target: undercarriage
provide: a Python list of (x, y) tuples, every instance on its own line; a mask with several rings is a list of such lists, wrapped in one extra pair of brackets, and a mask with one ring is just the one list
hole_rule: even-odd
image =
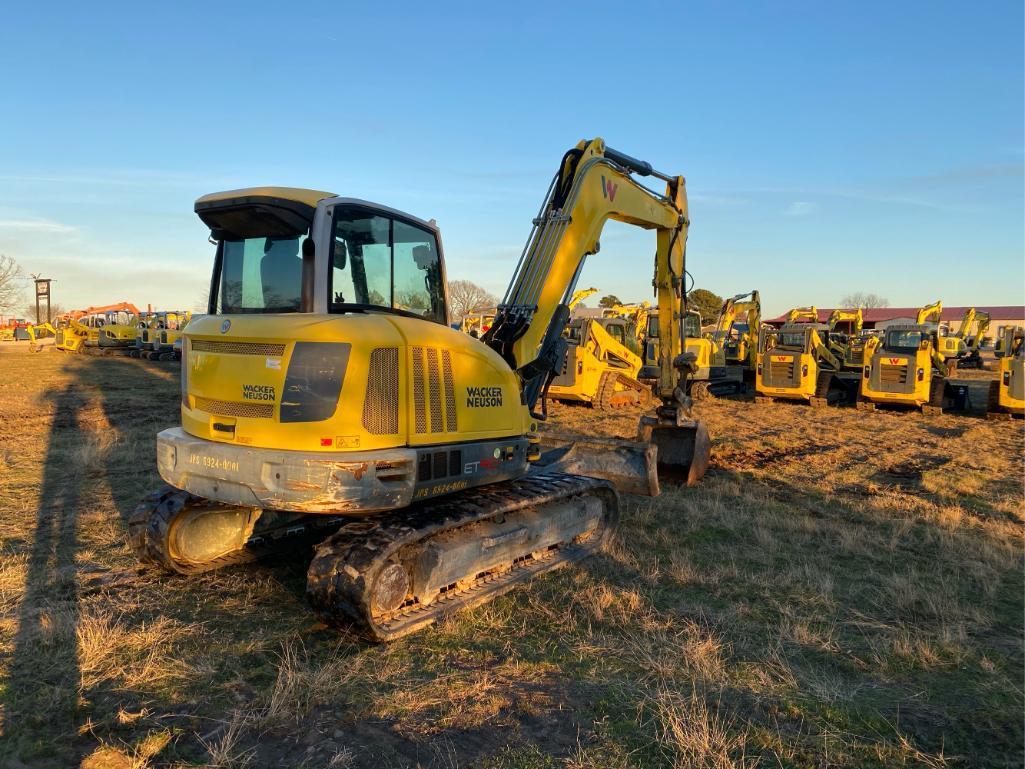
[(141, 502), (129, 522), (129, 541), (141, 560), (176, 574), (192, 574), (250, 561), (279, 552), (316, 547), (307, 578), (307, 596), (313, 608), (326, 623), (350, 628), (372, 641), (385, 642), (404, 636), (458, 610), (484, 602), (537, 575), (589, 555), (601, 547), (618, 524), (618, 496), (608, 481), (563, 473), (546, 472), (448, 495), (391, 512), (359, 517), (284, 513), (214, 503), (167, 485)]

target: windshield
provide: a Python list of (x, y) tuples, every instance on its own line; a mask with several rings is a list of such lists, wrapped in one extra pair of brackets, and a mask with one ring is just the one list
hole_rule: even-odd
[(779, 332), (776, 343), (778, 347), (797, 349), (804, 349), (805, 343), (805, 332)]
[(917, 350), (923, 340), (923, 333), (919, 331), (888, 331), (886, 337), (885, 348), (891, 350)]
[(304, 234), (287, 237), (258, 237), (243, 239), (225, 239), (222, 243), (219, 290), (217, 312), (227, 314), (246, 313), (296, 312), (300, 310), (302, 266), (301, 243)]

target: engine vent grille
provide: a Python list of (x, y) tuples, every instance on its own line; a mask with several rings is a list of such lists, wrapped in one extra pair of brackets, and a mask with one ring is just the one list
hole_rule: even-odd
[(196, 352), (209, 352), (227, 354), (271, 356), (280, 356), (284, 354), (285, 344), (224, 341), (196, 339), (192, 341), (191, 349)]
[(260, 418), (269, 419), (273, 417), (274, 407), (273, 403), (254, 403), (226, 401), (201, 397), (195, 397), (195, 407), (208, 413), (231, 416), (250, 418)]
[(363, 426), (370, 434), (387, 435), (398, 433), (398, 348), (377, 348), (371, 352), (367, 385), (362, 418)]
[(770, 380), (772, 383), (789, 384), (794, 376), (794, 359), (790, 358), (786, 362), (776, 361), (771, 361), (769, 368)]
[(451, 356), (450, 351), (434, 348), (412, 347), (413, 400), (415, 432), (419, 434), (446, 432), (454, 432), (457, 428), (455, 395)]
[(893, 365), (882, 363), (880, 370), (880, 380), (885, 383), (892, 384), (900, 384), (902, 385), (907, 383), (907, 377), (908, 367), (902, 363), (899, 365)]

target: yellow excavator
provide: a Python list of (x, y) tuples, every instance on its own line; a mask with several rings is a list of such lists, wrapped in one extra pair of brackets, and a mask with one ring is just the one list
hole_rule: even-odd
[(965, 341), (966, 347), (965, 355), (957, 359), (957, 367), (967, 369), (983, 369), (984, 365), (981, 355), (980, 348), (991, 323), (991, 315), (983, 311), (978, 311), (975, 307), (970, 307), (965, 310), (961, 323), (955, 335)]
[(650, 302), (644, 301), (639, 303), (613, 305), (602, 309), (602, 318), (620, 318), (629, 321), (632, 325), (632, 335), (628, 339), (624, 339), (624, 343), (635, 353), (642, 354), (642, 347), (649, 316), (652, 311)]
[(632, 322), (622, 317), (613, 316), (606, 318), (578, 318), (570, 321), (567, 328), (567, 349), (561, 369), (549, 387), (548, 394), (554, 400), (589, 404), (596, 409), (607, 411), (647, 402), (649, 388), (637, 380), (644, 361), (627, 344), (635, 338)]
[[(684, 386), (691, 364), (680, 343), (688, 220), (684, 177), (664, 174), (594, 138), (565, 153), (483, 345), (448, 325), (445, 271), (438, 225), (384, 206), (327, 192), (269, 187), (220, 192), (199, 198), (194, 208), (217, 242), (209, 314), (192, 320), (183, 337), (180, 426), (157, 435), (157, 467), (168, 485), (148, 496), (129, 518), (129, 540), (141, 559), (174, 573), (191, 574), (258, 557), (303, 539), (320, 540), (306, 578), (309, 602), (325, 622), (352, 627), (375, 642), (401, 637), (463, 607), (481, 603), (542, 572), (595, 552), (615, 529), (619, 506), (616, 487), (595, 475), (652, 482), (655, 466), (694, 484), (708, 466), (708, 434), (690, 415)], [(546, 417), (546, 391), (564, 361), (570, 300), (586, 257), (597, 253), (603, 225), (610, 219), (655, 231), (655, 277), (663, 350), (654, 413), (640, 418), (637, 441), (610, 441), (596, 455), (590, 473), (578, 469), (588, 460), (570, 447), (543, 453), (539, 425)], [(651, 191), (634, 177), (663, 179), (666, 193)]]
[[(688, 395), (697, 401), (713, 396), (729, 396), (744, 394), (754, 382), (754, 352), (756, 348), (751, 348), (752, 339), (757, 340), (760, 329), (760, 299), (757, 290), (727, 299), (721, 307), (715, 328), (707, 333), (702, 334), (700, 314), (695, 310), (687, 311), (684, 321), (684, 338), (685, 350), (693, 359), (694, 371), (688, 379)], [(656, 308), (649, 311), (647, 327), (643, 342), (643, 365), (638, 378), (643, 382), (650, 381), (657, 376), (661, 351), (658, 338), (659, 312)], [(747, 328), (741, 331), (735, 324), (738, 315), (746, 316)], [(757, 329), (752, 335), (751, 328)]]
[(1000, 331), (999, 346), (1002, 352), (998, 362), (999, 375), (997, 381), (992, 383), (989, 408), (987, 419), (1008, 419), (1014, 416), (1025, 416), (1025, 328), (1018, 326), (1005, 326)]
[(947, 379), (949, 371), (955, 364), (957, 351), (965, 346), (963, 340), (950, 336), (941, 335), (939, 325), (942, 309), (941, 301), (921, 308), (914, 324), (888, 326), (881, 337), (870, 338), (866, 344), (857, 407), (864, 410), (873, 410), (877, 404), (919, 407), (925, 413), (941, 413), (948, 396)]
[[(761, 321), (760, 294), (756, 289), (745, 294), (739, 294), (727, 299), (721, 309), (716, 329), (712, 333), (712, 337), (722, 349), (726, 365), (740, 365), (753, 374), (755, 368)], [(743, 322), (738, 324), (739, 318), (743, 318)]]
[(191, 319), (191, 312), (185, 311), (169, 311), (164, 314), (163, 322), (158, 327), (152, 341), (152, 350), (149, 356), (152, 360), (171, 361), (180, 358), (180, 340), (184, 330)]
[(54, 348), (67, 353), (80, 353), (84, 351), (86, 341), (95, 324), (95, 319), (77, 311), (63, 318), (59, 317), (56, 326), (56, 331)]
[[(30, 352), (39, 352), (49, 346), (53, 346), (57, 333), (57, 328), (49, 322), (30, 324), (26, 326), (26, 331), (28, 336)], [(44, 340), (48, 343), (43, 344)]]
[(859, 374), (844, 373), (842, 359), (828, 344), (830, 326), (818, 322), (818, 311), (814, 306), (789, 310), (784, 326), (777, 330), (764, 332), (761, 338), (756, 369), (756, 391), (760, 399), (804, 401), (814, 406), (840, 404), (855, 400)]
[(136, 330), (141, 314), (139, 310), (135, 305), (126, 302), (112, 306), (104, 311), (105, 321), (98, 331), (95, 345), (86, 343), (88, 347), (96, 347), (102, 354), (128, 354), (135, 346)]
[[(832, 311), (827, 321), (828, 329), (828, 346), (841, 361), (843, 369), (861, 371), (865, 341), (869, 335), (864, 330), (863, 312), (861, 308), (851, 309), (838, 309)], [(846, 327), (841, 331), (841, 325)]]

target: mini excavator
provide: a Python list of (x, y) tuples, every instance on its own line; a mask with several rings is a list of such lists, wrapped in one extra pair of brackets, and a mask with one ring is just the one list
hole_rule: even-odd
[[(564, 360), (569, 304), (586, 257), (599, 251), (599, 236), (609, 218), (653, 231), (661, 355), (654, 413), (641, 417), (637, 441), (616, 451), (635, 451), (692, 484), (702, 476), (709, 458), (708, 434), (691, 416), (685, 383), (692, 366), (681, 344), (685, 247), (689, 223), (684, 178), (665, 174), (595, 139), (581, 142), (564, 155), (484, 344), (448, 326), (445, 268), (437, 224), (378, 204), (321, 191), (265, 187), (216, 193), (199, 198), (194, 208), (217, 242), (208, 315), (192, 319), (182, 339), (181, 426), (163, 431), (157, 437), (157, 466), (167, 485), (144, 499), (129, 519), (129, 541), (141, 559), (173, 573), (192, 574), (255, 558), (308, 537), (318, 543), (307, 576), (308, 601), (321, 618), (382, 642), (401, 637), (463, 607), (481, 603), (540, 573), (586, 556), (602, 546), (617, 525), (619, 502), (614, 484), (591, 473), (567, 472), (558, 459), (545, 463), (538, 424), (546, 418), (546, 391)], [(650, 190), (635, 178), (651, 176), (666, 182), (664, 195)]]

